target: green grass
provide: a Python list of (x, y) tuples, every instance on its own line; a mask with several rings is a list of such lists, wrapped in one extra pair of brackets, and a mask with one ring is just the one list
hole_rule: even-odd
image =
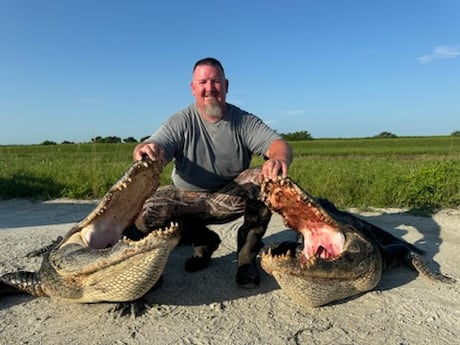
[[(291, 143), (296, 154), (289, 173), (304, 189), (315, 195), (326, 197), (341, 207), (390, 207), (433, 208), (456, 207), (460, 206), (460, 137), (414, 137), (409, 138), (375, 139), (323, 139)], [(135, 144), (123, 144), (75, 144), (42, 146), (38, 145), (18, 146), (0, 146), (0, 198), (30, 198), (37, 199), (70, 198), (97, 199), (103, 196), (109, 187), (121, 176), (131, 163), (131, 155)], [(162, 185), (170, 183), (171, 163), (162, 174)], [(252, 165), (260, 165), (262, 160), (256, 157)]]

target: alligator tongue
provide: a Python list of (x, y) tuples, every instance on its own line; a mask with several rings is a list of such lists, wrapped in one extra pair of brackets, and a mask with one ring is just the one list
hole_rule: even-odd
[(335, 231), (335, 230), (327, 226), (319, 227), (304, 228), (300, 230), (304, 238), (304, 250), (306, 258), (310, 258), (312, 255), (326, 259), (329, 259), (338, 256), (342, 252), (345, 239), (343, 233)]
[(328, 259), (331, 258), (331, 254), (322, 246), (320, 245), (317, 250), (315, 254), (318, 257), (320, 257), (324, 259)]
[(92, 224), (82, 230), (82, 235), (85, 242), (88, 248), (97, 249), (101, 249), (113, 246), (120, 238), (123, 230), (121, 227), (111, 226), (101, 226), (97, 227)]

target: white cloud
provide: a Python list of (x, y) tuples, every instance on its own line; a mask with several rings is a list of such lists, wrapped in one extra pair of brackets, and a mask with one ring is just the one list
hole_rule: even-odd
[(442, 45), (444, 46), (439, 46), (435, 47), (431, 53), (429, 54), (424, 55), (417, 58), (417, 61), (422, 64), (430, 63), (431, 61), (439, 59), (452, 59), (460, 56), (460, 46), (454, 46)]

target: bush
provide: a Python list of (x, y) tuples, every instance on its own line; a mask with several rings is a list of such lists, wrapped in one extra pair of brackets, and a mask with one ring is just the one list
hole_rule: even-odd
[(288, 133), (285, 134), (283, 133), (280, 134), (282, 138), (288, 141), (294, 141), (311, 140), (313, 139), (311, 135), (308, 131), (296, 131), (298, 132)]
[(57, 145), (57, 143), (53, 141), (46, 140), (44, 141), (39, 145)]
[(137, 143), (137, 140), (133, 137), (129, 137), (124, 139), (123, 138), (123, 142), (128, 143)]
[(376, 138), (394, 138), (398, 137), (394, 134), (393, 133), (384, 131), (379, 134), (373, 137)]

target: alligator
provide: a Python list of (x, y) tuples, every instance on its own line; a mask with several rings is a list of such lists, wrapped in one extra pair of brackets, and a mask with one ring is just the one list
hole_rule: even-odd
[(322, 306), (358, 295), (375, 288), (381, 279), (382, 273), (398, 265), (406, 265), (432, 281), (452, 283), (456, 280), (431, 269), (422, 258), (423, 251), (411, 244), (394, 236), (380, 228), (348, 212), (339, 210), (328, 199), (316, 198), (304, 190), (289, 177), (263, 181), (261, 188), (261, 199), (271, 211), (279, 213), (287, 227), (298, 233), (299, 241), (293, 242), (287, 241), (277, 245), (266, 246), (261, 253), (261, 266), (267, 273), (275, 278), (284, 293), (299, 304), (310, 308)]
[(134, 222), (140, 211), (144, 202), (159, 186), (162, 167), (160, 163), (146, 159), (134, 162), (121, 178), (112, 186), (100, 202), (90, 214), (73, 226), (67, 234), (46, 249), (36, 253), (44, 253), (41, 267), (37, 272), (19, 271), (3, 274), (0, 278), (0, 294), (25, 293), (38, 297), (45, 296), (75, 303), (120, 302), (130, 302), (140, 298), (154, 286), (161, 276), (169, 254), (179, 241), (180, 229), (176, 223), (154, 230), (135, 239), (130, 239), (125, 236), (126, 232)]

